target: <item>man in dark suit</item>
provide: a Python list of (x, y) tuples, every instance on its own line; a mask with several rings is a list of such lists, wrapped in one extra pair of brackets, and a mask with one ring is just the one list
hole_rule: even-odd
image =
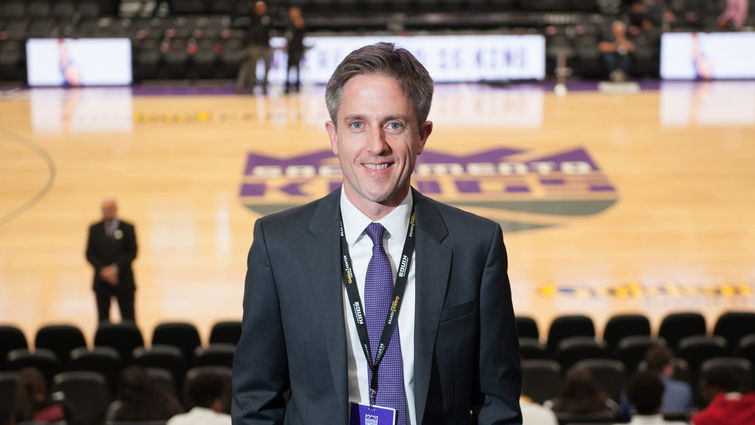
[(116, 296), (123, 320), (135, 321), (134, 302), (135, 283), (131, 264), (137, 255), (137, 246), (134, 228), (132, 224), (118, 219), (116, 202), (112, 199), (106, 199), (101, 204), (103, 220), (90, 226), (86, 254), (87, 259), (94, 268), (93, 290), (95, 290), (99, 321), (109, 320), (111, 297)]
[(257, 220), (245, 284), (243, 331), (234, 360), (232, 417), (235, 425), (270, 424), (324, 425), (389, 424), (521, 424), (519, 353), (501, 228), (496, 223), (431, 200), (410, 188), (410, 179), (416, 160), (433, 128), (427, 119), (434, 85), (427, 71), (409, 52), (384, 42), (354, 51), (338, 66), (326, 88), (326, 101), (331, 119), (325, 126), (345, 177), (342, 188), (315, 202)]

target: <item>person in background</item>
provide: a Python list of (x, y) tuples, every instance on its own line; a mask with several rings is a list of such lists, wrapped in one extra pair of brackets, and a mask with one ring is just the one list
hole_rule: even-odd
[(755, 392), (743, 393), (743, 384), (738, 370), (727, 366), (718, 366), (709, 369), (704, 373), (701, 381), (702, 387), (702, 395), (709, 403), (707, 407), (693, 416), (691, 421), (693, 425), (750, 425), (755, 424)]
[(135, 285), (132, 264), (137, 254), (137, 246), (134, 226), (129, 223), (118, 218), (116, 200), (108, 198), (101, 203), (102, 221), (90, 225), (86, 253), (86, 258), (94, 269), (93, 287), (96, 297), (99, 321), (109, 321), (109, 313), (112, 296), (117, 298), (122, 320), (135, 321), (134, 302)]
[(558, 395), (553, 399), (545, 403), (545, 406), (551, 408), (557, 415), (561, 413), (574, 414), (592, 414), (607, 413), (615, 415), (619, 412), (619, 407), (614, 400), (609, 397), (599, 389), (593, 380), (588, 370), (577, 366), (574, 366), (568, 370), (564, 379), (561, 384)]
[(622, 21), (616, 20), (612, 24), (610, 34), (605, 37), (598, 45), (599, 49), (603, 56), (605, 66), (611, 80), (617, 82), (625, 81), (629, 73), (632, 63), (631, 54), (635, 49), (635, 45), (627, 37), (626, 30), (626, 26)]
[(61, 422), (71, 421), (72, 417), (71, 411), (64, 405), (62, 393), (48, 394), (45, 378), (38, 369), (30, 367), (21, 369), (18, 373), (18, 378), (16, 390), (15, 409), (15, 422), (22, 422), (32, 421), (37, 422)]
[[(656, 374), (661, 380), (664, 387), (660, 412), (663, 413), (679, 413), (691, 411), (693, 408), (693, 398), (691, 386), (685, 382), (673, 379), (674, 369), (674, 356), (670, 349), (660, 346), (656, 346), (648, 349), (645, 355), (645, 362), (647, 366), (647, 371)], [(629, 400), (625, 390), (620, 398), (622, 417), (628, 418), (632, 412), (630, 400)]]
[(729, 29), (729, 22), (735, 30), (741, 29), (748, 16), (748, 0), (727, 0), (727, 6), (723, 13), (718, 17), (717, 22), (718, 26), (722, 29)]
[(661, 411), (662, 400), (664, 392), (664, 383), (656, 372), (652, 371), (637, 372), (627, 383), (626, 391), (629, 402), (634, 409), (636, 413), (632, 414), (630, 425), (685, 425), (685, 422), (677, 422), (665, 421)]
[(520, 398), (520, 407), (523, 421), (523, 425), (558, 425), (558, 421), (556, 416), (552, 410), (532, 401), (529, 397), (522, 395)]
[(154, 4), (154, 8), (151, 16), (154, 17), (158, 14), (160, 7), (162, 3), (166, 3), (167, 4), (168, 16), (172, 14), (174, 9), (173, 0), (155, 0)]
[(251, 19), (251, 24), (247, 32), (247, 38), (246, 57), (239, 70), (237, 77), (236, 86), (237, 92), (242, 92), (249, 85), (252, 92), (258, 82), (256, 71), (258, 62), (261, 58), (264, 63), (264, 75), (262, 83), (263, 94), (267, 94), (268, 78), (271, 58), (270, 37), (271, 39), (272, 20), (270, 16), (267, 12), (267, 6), (265, 2), (260, 0), (255, 3), (254, 10)]
[(130, 366), (121, 371), (117, 393), (117, 397), (108, 407), (106, 415), (106, 422), (124, 422), (157, 421), (167, 420), (183, 411), (179, 402), (162, 388), (149, 376), (144, 368), (136, 366)]
[[(286, 34), (288, 60), (287, 67), (285, 92), (296, 91), (297, 93), (300, 89), (300, 65), (304, 52), (304, 46), (303, 42), (304, 34), (304, 21), (300, 7), (295, 6), (288, 9), (288, 13), (290, 21)], [(296, 68), (295, 81), (290, 82), (292, 68)]]
[(222, 376), (211, 371), (199, 374), (188, 382), (187, 381), (186, 398), (189, 402), (193, 406), (189, 412), (173, 416), (167, 423), (167, 425), (231, 425), (231, 416), (223, 411), (229, 399), (229, 395), (226, 390), (225, 382)]

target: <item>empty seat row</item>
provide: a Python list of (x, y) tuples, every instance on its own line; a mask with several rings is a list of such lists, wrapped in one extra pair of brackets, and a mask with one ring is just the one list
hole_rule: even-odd
[[(657, 336), (665, 341), (671, 349), (676, 349), (682, 339), (690, 336), (707, 334), (707, 328), (705, 318), (700, 313), (692, 312), (670, 313), (662, 319)], [(639, 314), (621, 314), (610, 317), (606, 324), (603, 333), (603, 339), (606, 343), (609, 350), (615, 351), (620, 341), (628, 336), (637, 335), (651, 336), (651, 326), (648, 318)], [(734, 350), (743, 338), (755, 332), (755, 312), (727, 312), (718, 317), (713, 330), (713, 335), (722, 337), (728, 350)], [(552, 354), (563, 339), (576, 336), (591, 337), (596, 337), (595, 327), (591, 318), (583, 315), (567, 315), (556, 317), (551, 323), (547, 337), (547, 347)], [(532, 317), (524, 316), (518, 316), (516, 320), (520, 338), (531, 338), (540, 339), (540, 333), (536, 322)]]
[[(49, 350), (63, 367), (67, 364), (74, 349), (88, 346), (80, 329), (72, 325), (48, 325), (41, 328), (35, 333), (34, 348)], [(94, 347), (110, 347), (116, 350), (121, 359), (127, 364), (131, 361), (132, 354), (136, 348), (144, 346), (144, 340), (138, 327), (130, 323), (112, 323), (104, 322), (98, 327), (94, 340)], [(199, 334), (194, 324), (179, 322), (170, 322), (156, 325), (151, 340), (152, 345), (167, 345), (176, 347), (187, 362), (193, 361), (197, 348), (201, 346)], [(14, 350), (29, 348), (26, 337), (18, 327), (0, 325), (0, 368), (2, 368), (9, 353)], [(214, 324), (210, 331), (209, 344), (222, 343), (236, 345), (241, 334), (241, 321), (223, 321)]]

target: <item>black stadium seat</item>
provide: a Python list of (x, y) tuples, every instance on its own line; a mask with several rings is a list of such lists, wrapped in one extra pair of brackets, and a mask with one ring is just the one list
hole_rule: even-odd
[(549, 350), (554, 353), (563, 339), (570, 337), (582, 336), (589, 337), (595, 337), (595, 329), (592, 319), (583, 315), (565, 315), (554, 318), (549, 328), (547, 344)]
[(73, 325), (47, 325), (40, 328), (37, 332), (35, 338), (35, 347), (48, 349), (54, 352), (63, 366), (68, 364), (72, 350), (79, 347), (86, 347), (86, 343), (83, 334), (79, 328)]
[(157, 325), (154, 330), (152, 338), (152, 345), (170, 345), (176, 347), (181, 351), (187, 363), (190, 363), (195, 349), (201, 345), (199, 334), (196, 328), (193, 324), (184, 322), (165, 322)]
[(717, 357), (725, 357), (729, 355), (724, 337), (716, 336), (694, 335), (694, 336), (687, 337), (680, 341), (677, 353), (678, 357), (682, 358), (688, 362), (690, 371), (695, 383), (697, 374), (702, 363), (707, 360)]
[(95, 347), (90, 350), (84, 347), (74, 349), (71, 353), (71, 358), (69, 364), (69, 369), (73, 371), (89, 371), (101, 373), (107, 380), (110, 385), (110, 388), (115, 389), (119, 374), (123, 366), (123, 363), (117, 350), (113, 348), (101, 346), (102, 347)]
[(618, 346), (619, 342), (627, 336), (640, 335), (650, 336), (651, 332), (650, 323), (647, 317), (641, 314), (622, 314), (613, 316), (609, 319), (604, 328), (603, 339), (607, 344), (610, 351), (614, 353)]
[(94, 343), (94, 347), (102, 346), (114, 348), (118, 353), (125, 366), (130, 364), (132, 352), (136, 348), (144, 345), (142, 334), (138, 327), (134, 324), (129, 322), (115, 323), (104, 322), (100, 324), (95, 334)]
[(12, 412), (15, 408), (15, 397), (18, 378), (18, 373), (15, 371), (0, 371), (0, 411)]
[(28, 349), (22, 348), (20, 349), (12, 350), (8, 355), (7, 369), (17, 371), (29, 367), (33, 367), (39, 370), (44, 376), (47, 382), (51, 382), (53, 376), (61, 370), (61, 365), (56, 355), (52, 351), (40, 348), (32, 351)]
[(232, 367), (234, 357), (237, 345), (224, 343), (213, 343), (206, 347), (197, 347), (194, 354), (194, 367), (209, 366), (217, 366)]
[[(154, 368), (150, 367), (145, 369), (148, 376), (154, 380), (157, 385), (158, 385), (177, 400), (181, 400), (176, 382), (175, 381), (172, 373), (168, 370), (160, 368)], [(185, 379), (182, 375), (181, 380)]]
[(526, 316), (516, 316), (515, 320), (519, 338), (532, 338), (539, 339), (539, 332), (538, 328), (537, 323), (532, 317)]
[(238, 344), (241, 335), (242, 327), (241, 321), (222, 321), (214, 324), (211, 330), (209, 340), (209, 344), (218, 343), (223, 343)]
[(684, 338), (689, 336), (706, 334), (706, 321), (702, 314), (695, 312), (678, 312), (669, 314), (663, 318), (659, 329), (658, 336), (666, 341), (668, 345), (671, 349), (676, 349), (680, 341)]
[(519, 348), (520, 356), (524, 359), (550, 359), (551, 356), (547, 349), (545, 345), (538, 340), (534, 338), (519, 338)]
[(602, 359), (611, 358), (604, 342), (598, 341), (591, 337), (570, 337), (561, 341), (555, 354), (555, 357), (564, 372), (580, 361), (590, 359)]
[(590, 359), (579, 361), (576, 365), (589, 371), (592, 378), (600, 389), (611, 397), (614, 401), (618, 401), (625, 384), (625, 369), (622, 363), (614, 359)]
[(645, 335), (633, 335), (624, 338), (620, 341), (616, 350), (615, 355), (616, 359), (620, 361), (624, 364), (625, 370), (628, 375), (634, 374), (639, 364), (644, 361), (647, 350), (652, 347), (659, 346), (666, 346), (665, 340)]
[(732, 349), (738, 345), (740, 339), (749, 334), (755, 332), (755, 312), (726, 312), (719, 317), (714, 327), (713, 334), (721, 336), (726, 339), (728, 348)]
[(155, 344), (149, 348), (139, 347), (134, 350), (133, 357), (133, 364), (147, 368), (159, 368), (164, 369), (170, 372), (175, 383), (180, 386), (188, 366), (184, 356), (177, 346)]
[(96, 425), (101, 424), (108, 406), (111, 400), (111, 393), (106, 382), (105, 377), (98, 373), (86, 371), (68, 371), (56, 375), (53, 382), (52, 391), (61, 391), (65, 396), (66, 404), (70, 406), (77, 421), (85, 425)]
[[(16, 349), (28, 348), (27, 340), (22, 330), (17, 327), (9, 325), (0, 326), (0, 369), (6, 364), (8, 353)], [(0, 54), (0, 65), (2, 62), (2, 54)]]
[(537, 403), (541, 404), (546, 401), (552, 399), (557, 395), (561, 381), (561, 369), (557, 362), (550, 360), (526, 360), (522, 362), (522, 394), (528, 397)]
[(737, 357), (717, 357), (705, 361), (701, 364), (700, 371), (700, 376), (704, 376), (707, 371), (716, 368), (725, 367), (736, 371), (742, 386), (738, 392), (747, 393), (755, 389), (753, 386), (753, 366), (749, 360)]

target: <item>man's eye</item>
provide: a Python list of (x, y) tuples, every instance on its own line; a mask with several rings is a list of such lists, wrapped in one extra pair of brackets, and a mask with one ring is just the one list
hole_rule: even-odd
[(363, 127), (363, 123), (361, 122), (355, 121), (350, 124), (351, 127), (355, 129), (360, 129)]
[(389, 129), (393, 130), (397, 130), (403, 127), (401, 123), (396, 122), (392, 122), (388, 124)]

